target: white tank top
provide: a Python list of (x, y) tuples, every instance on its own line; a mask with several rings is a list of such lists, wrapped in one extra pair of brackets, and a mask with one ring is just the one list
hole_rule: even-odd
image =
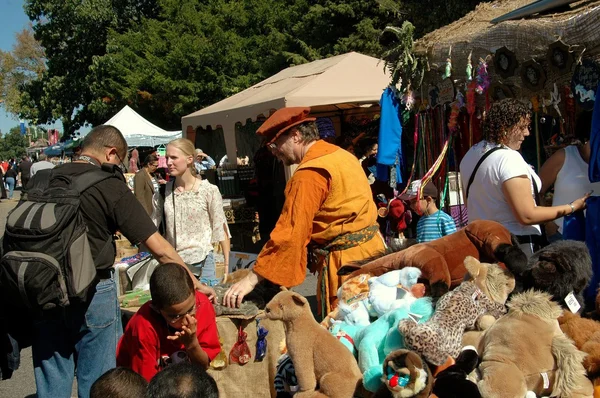
[[(588, 164), (582, 159), (577, 146), (571, 145), (564, 148), (565, 152), (565, 158), (564, 163), (557, 175), (554, 185), (554, 193), (552, 206), (567, 204), (581, 197), (586, 193), (593, 189), (597, 196), (600, 192), (600, 182), (594, 183), (590, 183), (588, 175)], [(563, 217), (554, 220), (559, 228), (559, 232), (563, 233)]]

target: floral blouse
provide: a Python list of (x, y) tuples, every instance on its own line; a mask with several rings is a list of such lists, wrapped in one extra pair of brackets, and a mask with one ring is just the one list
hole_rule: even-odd
[[(166, 222), (166, 238), (175, 248), (186, 264), (195, 264), (203, 261), (213, 248), (213, 243), (219, 242), (231, 237), (227, 224), (223, 208), (222, 199), (218, 187), (205, 180), (199, 180), (193, 190), (181, 192), (177, 190), (173, 193), (173, 183), (167, 183), (166, 194), (164, 205)], [(174, 227), (174, 219), (177, 224), (175, 240)]]

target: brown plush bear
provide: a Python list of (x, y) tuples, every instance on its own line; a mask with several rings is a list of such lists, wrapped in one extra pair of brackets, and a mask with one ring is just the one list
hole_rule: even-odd
[(582, 318), (578, 315), (574, 314), (566, 309), (562, 316), (557, 319), (561, 329), (567, 336), (573, 340), (578, 349), (579, 349), (587, 354), (583, 364), (590, 378), (595, 379), (600, 378), (600, 323), (591, 319)]
[(466, 227), (454, 233), (433, 241), (414, 245), (401, 251), (389, 254), (362, 265), (351, 265), (342, 267), (337, 274), (354, 276), (363, 273), (369, 273), (378, 276), (390, 271), (410, 266), (418, 268), (422, 271), (422, 278), (429, 282), (428, 295), (438, 298), (462, 282), (467, 271), (463, 264), (465, 257), (471, 256), (483, 262), (494, 263), (498, 262), (505, 263), (508, 268), (520, 270), (527, 267), (527, 258), (512, 237), (509, 231), (496, 221), (479, 220), (473, 222)]
[(294, 365), (299, 388), (296, 398), (318, 397), (347, 398), (353, 396), (362, 378), (362, 374), (352, 353), (326, 329), (319, 325), (314, 318), (306, 298), (297, 293), (290, 291), (281, 291), (267, 305), (265, 309), (265, 317), (274, 320), (281, 320), (284, 324), (288, 353)]

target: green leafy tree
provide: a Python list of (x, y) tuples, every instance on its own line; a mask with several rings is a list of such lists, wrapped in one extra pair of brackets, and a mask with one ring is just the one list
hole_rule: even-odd
[(0, 137), (0, 159), (5, 160), (13, 158), (18, 158), (26, 154), (26, 149), (28, 146), (28, 142), (27, 138), (21, 134), (19, 125), (15, 127), (11, 128), (9, 132)]
[(286, 58), (282, 51), (290, 40), (289, 35), (285, 33), (289, 15), (288, 2), (275, 0), (270, 2), (257, 0), (235, 1), (216, 0), (203, 3), (193, 0), (176, 1), (164, 0), (159, 18), (147, 18), (125, 33), (111, 32), (108, 43), (106, 56), (96, 57), (92, 69), (97, 77), (93, 86), (96, 96), (89, 108), (99, 116), (106, 118), (126, 104), (132, 105), (140, 114), (164, 128), (175, 129), (180, 128), (182, 116), (241, 91), (287, 66)]
[(46, 69), (44, 51), (39, 42), (34, 38), (32, 29), (28, 28), (21, 31), (15, 34), (15, 44), (10, 52), (0, 51), (0, 103), (5, 109), (9, 113), (17, 115), (22, 114), (28, 114), (35, 119), (35, 110), (24, 106), (23, 95), (24, 97), (23, 87), (27, 84), (41, 77)]
[(91, 88), (93, 82), (90, 67), (94, 57), (104, 55), (109, 29), (122, 31), (146, 15), (154, 15), (156, 11), (156, 0), (25, 0), (25, 11), (32, 21), (35, 37), (45, 49), (47, 60), (47, 70), (40, 79), (35, 80), (25, 87), (25, 97), (23, 101), (26, 107), (37, 110), (37, 118), (40, 123), (52, 122), (58, 119), (62, 121), (66, 135), (73, 133), (86, 122), (97, 123), (88, 107), (93, 99)]

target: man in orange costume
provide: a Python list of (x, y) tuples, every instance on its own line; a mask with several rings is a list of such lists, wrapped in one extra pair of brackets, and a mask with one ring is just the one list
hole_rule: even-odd
[(342, 149), (319, 139), (319, 135), (314, 118), (308, 117), (311, 108), (298, 107), (278, 109), (256, 132), (266, 138), (268, 146), (275, 156), (287, 166), (295, 164), (299, 165), (286, 187), (286, 199), (282, 212), (269, 240), (260, 252), (253, 269), (246, 277), (231, 287), (224, 296), (224, 304), (232, 307), (240, 305), (244, 296), (253, 290), (257, 283), (264, 279), (289, 288), (301, 284), (305, 278), (307, 264), (311, 271), (319, 273), (317, 295), (321, 316), (325, 315), (336, 306), (337, 290), (343, 279), (336, 274), (342, 265), (370, 257), (384, 250), (385, 246), (376, 221), (377, 213), (368, 181), (356, 157)]

